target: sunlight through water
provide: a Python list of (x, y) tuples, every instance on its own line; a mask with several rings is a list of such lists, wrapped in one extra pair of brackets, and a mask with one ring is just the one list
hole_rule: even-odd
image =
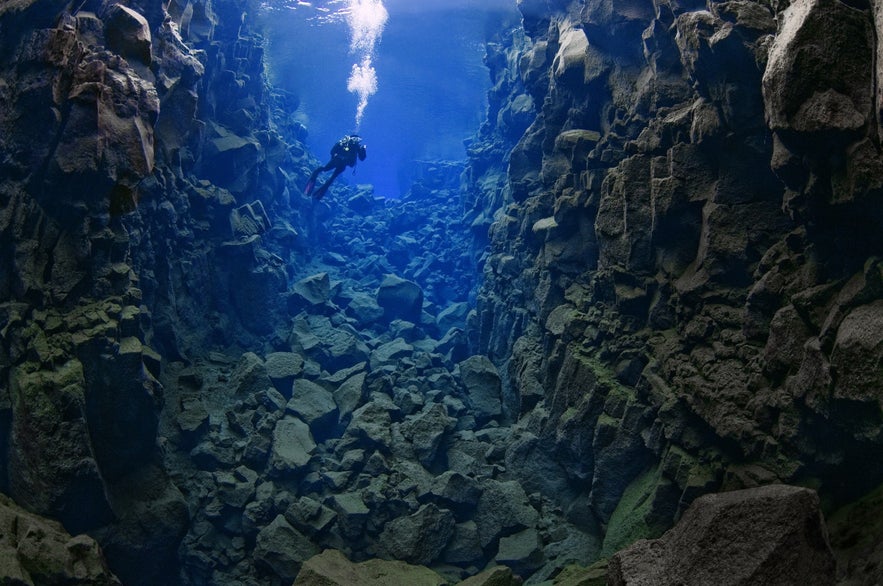
[(322, 159), (344, 134), (359, 133), (370, 149), (367, 162), (341, 180), (373, 186), (376, 196), (397, 198), (409, 189), (423, 161), (457, 161), (466, 158), (466, 143), (478, 130), (487, 112), (486, 93), (492, 85), (484, 61), (488, 30), (499, 30), (503, 21), (518, 24), (515, 0), (313, 0), (265, 0), (260, 21), (267, 40), (268, 76), (274, 86), (292, 95), (295, 108), (285, 114), (303, 125), (305, 133), (304, 143)]

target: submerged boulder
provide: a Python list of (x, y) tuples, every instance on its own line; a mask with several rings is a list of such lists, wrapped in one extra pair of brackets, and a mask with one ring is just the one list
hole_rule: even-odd
[(387, 274), (378, 289), (376, 299), (379, 306), (384, 309), (384, 316), (390, 320), (398, 318), (418, 322), (421, 315), (423, 303), (423, 292), (419, 285), (392, 274)]
[(539, 534), (535, 528), (530, 527), (508, 537), (503, 537), (500, 541), (498, 553), (495, 559), (499, 563), (511, 568), (520, 575), (528, 575), (540, 568), (544, 561), (542, 546), (542, 541)]
[(380, 537), (379, 543), (386, 554), (394, 558), (418, 564), (429, 564), (438, 558), (453, 535), (455, 523), (453, 514), (449, 511), (430, 504), (423, 506), (411, 516), (397, 518), (388, 524)]
[(305, 305), (320, 305), (329, 301), (331, 296), (331, 288), (330, 279), (328, 273), (322, 272), (302, 279), (296, 283), (293, 288), (293, 292), (300, 301)]
[(502, 414), (502, 385), (500, 376), (495, 366), (486, 356), (477, 355), (468, 358), (459, 364), (462, 379), (467, 391), (468, 398), (477, 419), (482, 420), (494, 419)]
[(308, 424), (314, 437), (321, 440), (330, 436), (338, 420), (339, 412), (332, 393), (314, 382), (305, 379), (301, 379), (296, 382), (294, 395), (287, 405), (287, 410), (293, 413)]
[(773, 584), (801, 586), (826, 585), (835, 583), (835, 565), (816, 493), (809, 489), (783, 485), (771, 485), (763, 487), (724, 493), (706, 495), (697, 499), (674, 528), (657, 540), (641, 540), (615, 555), (610, 562), (608, 584), (615, 586), (662, 584), (701, 585)]
[(306, 561), (293, 586), (350, 586), (356, 584), (363, 586), (386, 586), (392, 584), (407, 584), (413, 586), (442, 586), (448, 582), (428, 568), (409, 565), (403, 562), (374, 559), (359, 563), (352, 563), (338, 550), (327, 550)]
[(390, 366), (398, 364), (401, 359), (410, 356), (414, 352), (414, 347), (406, 342), (403, 338), (397, 338), (389, 342), (378, 347), (370, 356), (370, 365), (372, 370), (378, 370), (385, 366)]
[(99, 547), (94, 539), (86, 535), (70, 536), (58, 522), (39, 517), (20, 508), (9, 498), (0, 493), (0, 582), (7, 584), (68, 584), (119, 585), (120, 581), (109, 570)]
[(284, 397), (289, 398), (292, 396), (294, 380), (303, 372), (304, 361), (303, 357), (298, 354), (290, 352), (274, 352), (266, 356), (265, 365), (265, 371), (273, 385)]
[(255, 561), (261, 565), (267, 567), (284, 580), (290, 580), (297, 576), (302, 563), (318, 553), (318, 548), (305, 536), (298, 531), (287, 522), (284, 516), (280, 514), (258, 534), (254, 554)]
[(287, 416), (277, 422), (273, 434), (273, 444), (270, 456), (270, 465), (273, 472), (282, 475), (297, 471), (310, 461), (311, 455), (317, 446), (313, 438), (308, 425), (296, 417)]
[(264, 391), (271, 386), (266, 367), (264, 361), (253, 352), (246, 352), (240, 358), (235, 367), (231, 376), (230, 385), (238, 395), (248, 395)]
[(105, 25), (105, 35), (108, 47), (128, 59), (135, 59), (146, 65), (151, 65), (151, 47), (152, 41), (149, 24), (145, 18), (138, 12), (121, 4), (114, 4), (108, 10)]
[(469, 304), (465, 302), (459, 302), (451, 305), (439, 312), (437, 319), (438, 328), (440, 332), (446, 333), (452, 328), (456, 327), (461, 328), (465, 325), (470, 308)]
[(539, 518), (539, 514), (530, 504), (527, 495), (517, 481), (508, 481), (486, 480), (482, 486), (483, 492), (476, 507), (475, 520), (477, 526), (482, 547), (487, 547), (501, 537), (535, 526)]
[(368, 326), (383, 317), (384, 313), (384, 309), (380, 307), (375, 298), (366, 293), (356, 292), (352, 296), (351, 300), (347, 307), (347, 311), (357, 322), (361, 326)]
[(410, 418), (402, 424), (402, 434), (411, 441), (416, 455), (419, 460), (424, 466), (429, 467), (435, 459), (439, 448), (444, 438), (456, 426), (456, 420), (446, 414), (446, 410), (443, 405), (436, 403), (421, 413)]

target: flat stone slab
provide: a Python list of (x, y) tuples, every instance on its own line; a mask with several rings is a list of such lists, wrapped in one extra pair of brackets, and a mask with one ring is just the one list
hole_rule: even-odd
[(428, 568), (410, 565), (403, 562), (374, 559), (357, 564), (350, 561), (338, 550), (327, 550), (305, 562), (293, 586), (401, 586), (406, 584), (410, 586), (444, 586), (449, 582)]
[(317, 446), (310, 432), (309, 426), (298, 418), (289, 416), (277, 421), (273, 434), (273, 443), (270, 458), (271, 469), (278, 474), (293, 472), (306, 465), (310, 461), (311, 455)]

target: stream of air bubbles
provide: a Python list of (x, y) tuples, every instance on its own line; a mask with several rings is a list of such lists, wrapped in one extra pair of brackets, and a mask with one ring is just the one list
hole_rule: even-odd
[(349, 5), (347, 19), (351, 34), (350, 51), (359, 61), (353, 65), (347, 84), (348, 91), (357, 95), (359, 99), (355, 117), (355, 125), (358, 130), (370, 97), (377, 91), (378, 83), (375, 69), (372, 64), (375, 46), (382, 34), (388, 18), (388, 13), (381, 0), (348, 0)]

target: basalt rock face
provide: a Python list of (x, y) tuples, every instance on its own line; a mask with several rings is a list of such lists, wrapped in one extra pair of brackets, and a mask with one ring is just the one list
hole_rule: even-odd
[[(165, 355), (178, 356), (191, 348), (173, 336), (172, 313), (211, 309), (214, 297), (191, 301), (180, 294), (183, 289), (196, 290), (208, 273), (187, 271), (187, 262), (207, 264), (205, 243), (193, 243), (192, 231), (222, 225), (216, 240), (231, 239), (228, 218), (247, 176), (254, 183), (273, 137), (254, 138), (253, 127), (266, 128), (266, 114), (248, 94), (263, 91), (259, 42), (240, 32), (242, 6), (225, 5), (224, 10), (239, 10), (230, 36), (240, 41), (223, 45), (202, 25), (212, 12), (210, 4), (171, 3), (166, 11), (159, 2), (83, 2), (73, 14), (64, 3), (40, 0), (6, 3), (0, 10), (2, 84), (0, 185), (2, 260), (0, 264), (0, 308), (3, 318), (0, 400), (0, 444), (3, 448), (0, 488), (31, 512), (57, 518), (72, 533), (88, 532), (99, 541), (113, 569), (126, 584), (173, 583), (178, 573), (177, 549), (190, 517), (185, 500), (164, 466), (157, 433), (165, 392), (159, 380)], [(232, 125), (234, 120), (256, 120), (243, 142), (260, 145), (261, 159), (243, 157), (235, 173), (212, 184), (204, 179), (216, 145), (198, 114), (212, 95), (214, 119)], [(194, 318), (197, 341), (206, 338), (210, 321)], [(261, 257), (248, 258), (243, 270), (260, 271)], [(281, 275), (264, 287), (286, 288), (284, 271)], [(255, 83), (240, 83), (252, 67)], [(232, 79), (220, 76), (226, 58)], [(197, 49), (197, 41), (216, 51)], [(219, 76), (206, 81), (206, 70)]]
[(535, 117), (534, 104), (521, 79), (519, 58), (530, 42), (522, 28), (511, 23), (501, 23), (500, 30), (507, 31), (487, 40), (484, 62), (488, 70), (492, 85), (488, 95), (488, 114), (479, 131), (468, 144), (468, 163), (462, 178), (462, 204), (465, 212), (464, 222), (468, 223), (473, 241), (474, 261), (479, 271), (487, 259), (488, 231), (496, 212), (504, 206), (504, 202), (511, 199), (506, 172), (511, 150)]
[[(654, 4), (594, 2), (533, 2), (519, 1), (529, 41), (520, 51), (520, 78), (536, 109), (536, 118), (511, 151), (505, 197), (490, 228), (490, 249), (475, 318), (477, 350), (491, 357), (502, 374), (505, 412), (528, 427), (567, 475), (558, 501), (566, 505), (584, 497), (589, 515), (605, 530), (603, 552), (610, 553), (636, 537), (660, 534), (693, 499), (703, 493), (780, 481), (812, 483), (833, 503), (854, 499), (883, 481), (883, 471), (872, 463), (881, 455), (881, 318), (881, 172), (877, 54), (878, 6), (809, 0), (782, 6), (751, 2), (658, 2)], [(487, 201), (498, 201), (496, 190), (485, 194)]]
[[(158, 381), (160, 358), (147, 344), (143, 327), (148, 317), (120, 215), (136, 206), (138, 184), (155, 169), (156, 125), (161, 96), (147, 68), (153, 61), (145, 49), (159, 42), (143, 16), (127, 8), (93, 4), (72, 15), (56, 2), (7, 3), (0, 11), (4, 37), (2, 133), (2, 222), (3, 262), (0, 275), (3, 320), (2, 399), (3, 489), (29, 511), (58, 518), (70, 532), (114, 533), (113, 540), (101, 540), (104, 549), (122, 551), (122, 561), (134, 550), (148, 551), (159, 562), (143, 575), (149, 582), (175, 573), (175, 549), (187, 516), (185, 503), (157, 460), (156, 434), (164, 390)], [(131, 513), (136, 510), (152, 510), (162, 521), (147, 527)], [(117, 564), (120, 576), (128, 581), (124, 564)]]

